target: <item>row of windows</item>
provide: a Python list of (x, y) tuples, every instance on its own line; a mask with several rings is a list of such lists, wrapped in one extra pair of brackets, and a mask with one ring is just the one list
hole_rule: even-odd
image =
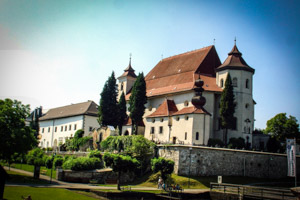
[[(180, 120), (180, 116), (176, 116), (175, 119), (177, 121), (179, 121)], [(184, 120), (188, 120), (189, 118), (190, 117), (186, 115), (184, 118), (186, 119)], [(152, 123), (155, 123), (156, 119), (154, 117), (152, 120)], [(163, 122), (165, 120), (162, 118), (160, 118), (160, 122)]]
[[(232, 80), (232, 86), (234, 87), (238, 87), (237, 81), (238, 83), (238, 81), (236, 77), (235, 76)], [(246, 79), (245, 84), (245, 88), (249, 89), (249, 79)], [(224, 87), (224, 79), (221, 79), (221, 84), (220, 82), (221, 87)]]
[[(63, 131), (67, 131), (70, 130), (68, 131), (72, 130), (72, 126), (71, 123), (68, 127), (68, 125), (62, 126), (60, 127), (60, 131), (63, 132)], [(74, 124), (73, 129), (73, 130), (77, 130), (77, 124)], [(58, 127), (57, 125), (54, 129), (54, 132), (57, 132), (58, 128)], [(50, 133), (51, 129), (51, 127), (48, 127), (48, 133)], [(41, 132), (44, 133), (45, 132), (45, 128), (42, 128)]]
[[(150, 133), (153, 134), (155, 133), (155, 127), (151, 127), (151, 129)], [(195, 140), (199, 140), (199, 132), (196, 132), (195, 139)], [(159, 133), (162, 134), (163, 132), (163, 128), (161, 125), (159, 128)], [(187, 132), (185, 132), (185, 140), (187, 140)]]

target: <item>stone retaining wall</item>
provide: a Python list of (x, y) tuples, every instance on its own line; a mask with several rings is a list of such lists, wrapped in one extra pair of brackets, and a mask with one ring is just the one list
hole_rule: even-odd
[[(221, 148), (217, 148), (194, 146), (180, 145), (162, 146), (159, 146), (159, 156), (174, 160), (175, 164), (174, 168), (174, 172), (179, 175), (207, 176), (215, 176), (219, 175), (226, 176), (242, 176), (262, 178), (280, 178), (287, 177), (287, 158), (286, 154), (280, 154), (260, 152), (241, 150), (237, 150)], [(297, 156), (297, 166), (300, 166), (300, 156)], [(300, 170), (297, 170), (298, 176), (300, 175)]]

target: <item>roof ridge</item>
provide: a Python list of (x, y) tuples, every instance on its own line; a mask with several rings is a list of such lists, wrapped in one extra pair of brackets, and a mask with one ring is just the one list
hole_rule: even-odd
[(92, 102), (94, 101), (86, 101), (84, 102), (76, 103), (68, 105), (57, 107), (48, 109), (50, 110), (48, 111), (55, 109), (66, 108), (67, 107), (76, 105), (81, 104)]
[(178, 57), (186, 54), (190, 54), (201, 50), (205, 50), (213, 47), (215, 45), (209, 45), (211, 46), (204, 47), (202, 48), (189, 51), (179, 54), (178, 54), (165, 58), (160, 61), (161, 62), (165, 60), (173, 59), (174, 57)]
[[(146, 81), (158, 79), (171, 76), (178, 75), (179, 73), (175, 74), (168, 75), (157, 77), (155, 75), (155, 78), (150, 78), (147, 80)], [(188, 71), (180, 72), (180, 74), (191, 72), (194, 72), (195, 74), (195, 70), (190, 70)]]

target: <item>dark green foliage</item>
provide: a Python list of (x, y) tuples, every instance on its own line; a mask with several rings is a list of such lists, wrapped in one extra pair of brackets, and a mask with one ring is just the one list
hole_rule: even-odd
[(66, 140), (65, 144), (66, 148), (66, 150), (69, 150), (78, 151), (80, 147), (81, 146), (85, 145), (88, 141), (92, 139), (93, 138), (89, 136), (83, 137), (84, 133), (85, 132), (81, 129), (80, 129), (76, 131), (74, 135), (74, 138)]
[(84, 133), (85, 132), (81, 129), (79, 129), (75, 132), (74, 137), (74, 138), (78, 139), (83, 137)]
[(233, 91), (233, 88), (230, 74), (228, 73), (225, 84), (225, 88), (223, 90), (221, 95), (220, 106), (221, 128), (225, 130), (224, 135), (223, 141), (226, 147), (227, 145), (227, 133), (228, 129), (233, 129), (236, 124), (236, 120), (234, 116), (235, 110), (236, 105), (234, 101), (235, 99)]
[(289, 116), (289, 118), (287, 118), (286, 113), (279, 113), (274, 117), (267, 121), (267, 126), (265, 130), (265, 133), (269, 133), (272, 137), (274, 137), (279, 141), (285, 141), (286, 138), (292, 138), (297, 137), (295, 138), (300, 138), (299, 128), (299, 124), (297, 123), (297, 119), (293, 116)]
[(138, 123), (142, 121), (142, 118), (144, 114), (145, 108), (145, 104), (147, 103), (146, 90), (146, 85), (143, 73), (140, 73), (137, 78), (132, 89), (131, 95), (129, 101), (129, 105), (130, 117), (132, 120), (132, 133), (136, 135), (137, 135), (137, 133)]
[(151, 164), (152, 170), (153, 172), (157, 172), (160, 171), (161, 175), (163, 180), (166, 180), (169, 174), (170, 175), (174, 170), (174, 161), (170, 160), (160, 157), (159, 158), (155, 158), (151, 160)]
[(103, 157), (106, 167), (111, 167), (114, 172), (118, 172), (118, 188), (120, 191), (120, 181), (121, 173), (124, 172), (135, 171), (138, 167), (140, 165), (137, 159), (133, 158), (129, 156), (125, 156), (117, 154), (113, 154), (109, 153), (106, 152)]
[(46, 168), (51, 169), (53, 167), (53, 163), (54, 157), (52, 156), (48, 156), (45, 162), (45, 164)]
[(35, 135), (36, 139), (39, 133), (39, 117), (43, 116), (42, 115), (42, 109), (40, 108), (36, 108), (32, 113), (30, 117), (31, 117), (30, 127), (35, 131)]
[(55, 157), (53, 161), (53, 164), (54, 168), (61, 167), (63, 165), (63, 161), (64, 161), (63, 157), (59, 155), (55, 156)]
[(92, 157), (94, 158), (83, 157), (73, 158), (71, 157), (63, 163), (62, 168), (65, 169), (76, 170), (74, 171), (89, 170), (99, 169), (103, 168), (103, 165), (100, 159), (98, 158)]
[(127, 117), (128, 117), (126, 112), (127, 110), (126, 106), (126, 102), (124, 92), (122, 92), (122, 93), (119, 100), (118, 104), (119, 114), (119, 119), (118, 123), (119, 133), (120, 136), (122, 133), (122, 128), (123, 124)]
[(223, 147), (224, 145), (223, 141), (219, 139), (215, 139), (211, 138), (208, 140), (208, 146), (214, 147), (218, 146), (219, 147)]
[(3, 100), (0, 100), (0, 139), (0, 159), (6, 160), (9, 164), (15, 155), (16, 154), (25, 154), (31, 149), (37, 145), (37, 141), (34, 135), (34, 131), (29, 127), (25, 125), (25, 120), (29, 113), (30, 109), (29, 105), (24, 105), (20, 102), (16, 100), (12, 101), (11, 99), (7, 99)]
[(39, 148), (36, 148), (28, 152), (27, 157), (26, 155), (27, 164), (38, 166), (40, 166), (44, 165), (44, 161), (43, 159), (44, 155), (44, 151), (43, 150)]
[(102, 160), (102, 156), (100, 151), (98, 150), (92, 150), (89, 154), (89, 158), (94, 158), (92, 157), (99, 158), (101, 160)]
[(109, 78), (106, 82), (100, 95), (100, 100), (98, 110), (98, 121), (100, 125), (105, 126), (111, 125), (115, 127), (116, 128), (118, 124), (119, 120), (118, 121), (118, 116), (117, 93), (117, 87), (114, 73), (113, 71), (111, 75)]
[(270, 137), (266, 145), (267, 149), (268, 152), (272, 152), (275, 153), (280, 152), (281, 148), (280, 142), (275, 138), (274, 137)]
[(232, 149), (240, 149), (245, 148), (245, 142), (244, 138), (238, 137), (240, 138), (230, 138), (229, 142), (228, 147)]
[(254, 129), (252, 133), (253, 134), (264, 134), (264, 130), (262, 129)]

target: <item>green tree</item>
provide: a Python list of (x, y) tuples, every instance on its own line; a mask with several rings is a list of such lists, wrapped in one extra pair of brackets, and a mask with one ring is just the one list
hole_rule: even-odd
[(44, 161), (43, 156), (44, 158), (44, 151), (37, 147), (38, 148), (32, 149), (32, 150), (28, 152), (27, 157), (26, 155), (27, 164), (34, 165), (34, 178), (39, 178), (40, 166), (44, 165), (45, 164)]
[(294, 138), (294, 137), (298, 138), (300, 137), (299, 130), (299, 124), (297, 123), (297, 119), (293, 116), (289, 116), (289, 119), (286, 115), (286, 113), (280, 113), (278, 114), (269, 120), (267, 122), (267, 126), (265, 130), (265, 133), (270, 135), (275, 138), (279, 141), (285, 141), (286, 138)]
[(24, 105), (19, 101), (15, 100), (13, 101), (10, 99), (6, 99), (4, 100), (0, 100), (0, 159), (6, 160), (10, 164), (15, 154), (25, 154), (31, 149), (37, 145), (37, 140), (34, 136), (34, 131), (29, 127), (25, 125), (25, 120), (28, 115), (29, 117), (30, 109), (29, 105)]
[(143, 73), (140, 73), (137, 78), (132, 89), (131, 95), (129, 101), (129, 105), (130, 117), (132, 121), (132, 134), (133, 134), (137, 135), (138, 131), (138, 123), (142, 121), (145, 110), (145, 104), (147, 103), (146, 90), (146, 85)]
[(117, 96), (117, 92), (116, 81), (115, 76), (113, 71), (111, 75), (109, 78), (106, 82), (100, 95), (100, 101), (98, 109), (98, 121), (100, 125), (105, 126), (111, 125), (115, 127), (116, 128), (118, 124), (118, 113)]
[(120, 181), (121, 173), (124, 172), (134, 171), (138, 168), (139, 164), (139, 163), (136, 159), (129, 156), (125, 156), (117, 154), (113, 154), (109, 153), (106, 152), (103, 157), (106, 167), (111, 167), (113, 171), (118, 173), (118, 185), (117, 187), (119, 191), (120, 189)]
[(236, 118), (234, 117), (235, 109), (236, 105), (234, 101), (235, 99), (233, 91), (233, 88), (230, 74), (228, 73), (225, 84), (225, 88), (223, 90), (221, 96), (220, 104), (220, 108), (221, 126), (224, 131), (223, 140), (223, 141), (226, 147), (227, 145), (227, 137), (228, 129), (232, 129), (235, 128), (236, 124)]
[(122, 127), (124, 122), (128, 116), (127, 115), (126, 110), (127, 110), (126, 106), (126, 102), (124, 92), (122, 92), (122, 93), (119, 100), (118, 104), (119, 114), (118, 126), (119, 130), (119, 135), (123, 134), (122, 133)]
[(160, 157), (158, 158), (153, 158), (151, 161), (151, 167), (153, 172), (157, 172), (160, 171), (162, 178), (165, 181), (168, 177), (174, 170), (174, 161)]

